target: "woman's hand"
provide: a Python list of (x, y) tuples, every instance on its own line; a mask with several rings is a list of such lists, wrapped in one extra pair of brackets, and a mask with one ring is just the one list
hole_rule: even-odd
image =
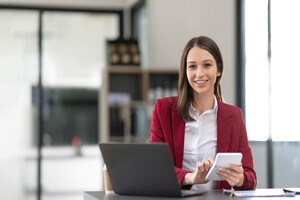
[(220, 168), (217, 173), (228, 182), (230, 186), (242, 187), (244, 183), (244, 170), (242, 166), (243, 165), (236, 165), (230, 164), (229, 163), (228, 168)]
[(187, 173), (185, 177), (182, 182), (182, 185), (186, 185), (201, 184), (209, 182), (205, 180), (205, 178), (208, 172), (212, 166), (214, 162), (215, 161), (211, 158), (207, 158), (209, 159), (204, 158), (201, 163), (199, 161), (197, 164), (196, 171), (193, 173)]

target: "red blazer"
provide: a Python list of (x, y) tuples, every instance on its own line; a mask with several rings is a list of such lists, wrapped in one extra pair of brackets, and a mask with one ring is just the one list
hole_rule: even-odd
[[(249, 145), (244, 120), (243, 122), (242, 112), (239, 108), (223, 103), (218, 100), (217, 123), (217, 152), (240, 152), (243, 154), (242, 163), (244, 170), (244, 185), (240, 189), (255, 189), (257, 182), (256, 174), (253, 168), (253, 162), (252, 153)], [(184, 146), (185, 123), (178, 114), (176, 105), (177, 97), (170, 97), (157, 100), (155, 108), (153, 112), (151, 130), (151, 136), (150, 143), (163, 142), (168, 144), (173, 160), (177, 177), (180, 184), (188, 171), (182, 169)], [(225, 181), (218, 181), (218, 189), (229, 189), (232, 187)]]

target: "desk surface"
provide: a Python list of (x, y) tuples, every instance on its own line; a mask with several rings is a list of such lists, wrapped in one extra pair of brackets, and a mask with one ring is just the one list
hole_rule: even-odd
[[(261, 197), (245, 198), (231, 197), (227, 195), (223, 194), (221, 190), (217, 190), (213, 191), (210, 191), (207, 193), (203, 195), (190, 197), (174, 198), (159, 197), (155, 197), (135, 196), (129, 196), (113, 194), (107, 194), (103, 191), (89, 192), (84, 192), (84, 200), (172, 200), (223, 200), (231, 200), (235, 199), (235, 200), (239, 199), (248, 200), (252, 199), (253, 200), (260, 200), (265, 199), (263, 200), (278, 199), (290, 199), (288, 200), (295, 199), (300, 199), (300, 195), (296, 195), (295, 197)], [(260, 190), (264, 190), (262, 189), (257, 189)], [(273, 190), (277, 190), (279, 189), (275, 189)]]

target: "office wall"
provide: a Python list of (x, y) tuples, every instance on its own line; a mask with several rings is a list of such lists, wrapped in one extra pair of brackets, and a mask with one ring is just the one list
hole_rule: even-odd
[(235, 92), (236, 70), (236, 40), (236, 36), (235, 32), (236, 28), (235, 18), (236, 8), (235, 0), (228, 0), (224, 1), (214, 0), (187, 0), (183, 1), (177, 0), (150, 0), (146, 1), (148, 18), (148, 39), (147, 66), (154, 67), (177, 68), (178, 69), (182, 51), (186, 43), (193, 37), (203, 35), (209, 36), (217, 42), (222, 52), (225, 66), (222, 86), (224, 97), (227, 103), (235, 105), (236, 91)]

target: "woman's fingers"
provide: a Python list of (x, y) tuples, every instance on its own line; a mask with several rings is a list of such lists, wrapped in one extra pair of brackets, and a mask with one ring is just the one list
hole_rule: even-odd
[(202, 161), (203, 165), (205, 171), (208, 171), (209, 163), (207, 159), (205, 157)]
[(197, 166), (195, 171), (194, 174), (193, 183), (195, 184), (199, 184), (206, 183), (209, 181), (205, 180), (205, 178), (206, 176), (213, 163), (214, 162), (212, 158), (206, 159), (208, 158), (205, 158), (201, 161), (203, 162), (197, 162)]
[(239, 181), (239, 179), (235, 178), (236, 177), (230, 175), (230, 174), (225, 173), (221, 171), (220, 171), (217, 173), (229, 183), (229, 185), (233, 186), (237, 186), (236, 185)]
[(243, 171), (242, 165), (237, 165), (229, 164), (228, 167), (229, 168), (239, 173), (243, 173), (244, 169)]
[(232, 186), (242, 186), (244, 181), (244, 175), (243, 173), (244, 171), (241, 165), (238, 165), (240, 166), (230, 164), (229, 166), (228, 164), (228, 168), (221, 168), (218, 170), (218, 174), (223, 178)]
[(202, 162), (200, 165), (201, 172), (204, 172), (205, 170), (205, 163)]
[(197, 165), (197, 169), (199, 172), (203, 172), (204, 171), (203, 167), (203, 163), (201, 162), (202, 163), (198, 162)]
[(226, 175), (226, 174), (234, 177), (237, 178), (239, 177), (239, 173), (238, 173), (235, 171), (231, 169), (227, 168), (219, 168), (218, 172), (222, 172), (221, 173)]
[(201, 163), (199, 162), (197, 162), (196, 172), (194, 173), (199, 173), (197, 172), (201, 171), (200, 166)]
[(241, 165), (237, 166), (237, 165), (230, 164), (229, 163), (228, 168), (223, 168), (224, 172), (233, 176), (236, 178), (241, 179), (243, 177), (243, 173), (244, 171)]
[(204, 158), (202, 161), (205, 171), (209, 171), (210, 167), (211, 169), (212, 164), (210, 163), (213, 161), (210, 157), (209, 159)]
[(210, 157), (209, 156), (208, 160), (210, 164), (210, 166), (211, 168), (214, 163), (214, 160)]
[[(223, 178), (232, 186), (242, 186), (244, 181), (244, 171), (242, 167), (242, 165), (234, 165), (230, 164), (229, 166), (228, 164), (228, 168), (221, 168), (218, 170), (218, 174)], [(203, 158), (202, 162), (197, 162), (197, 167), (195, 173), (195, 183), (206, 183), (205, 177), (207, 173), (214, 163), (214, 160), (211, 158)]]

